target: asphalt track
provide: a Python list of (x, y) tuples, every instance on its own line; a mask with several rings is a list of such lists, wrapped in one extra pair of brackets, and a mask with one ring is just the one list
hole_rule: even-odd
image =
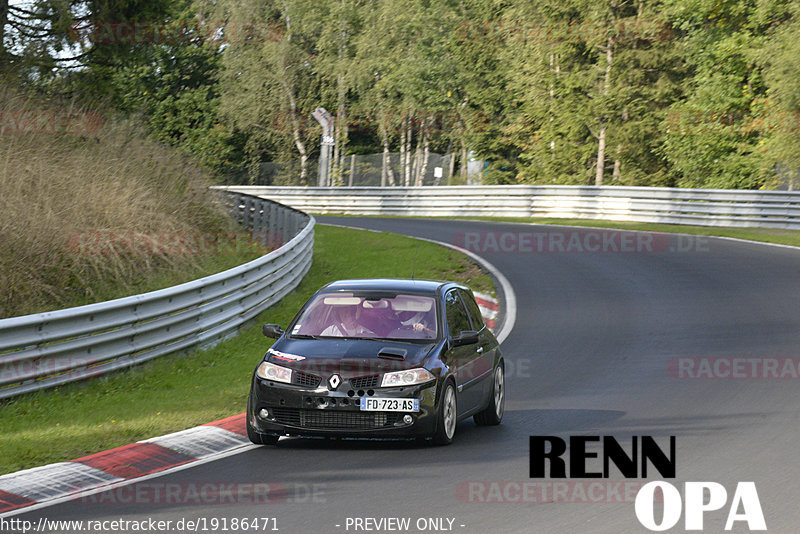
[[(675, 358), (725, 358), (706, 362), (747, 362), (744, 377), (763, 359), (800, 358), (800, 250), (712, 238), (654, 237), (657, 250), (620, 251), (621, 236), (607, 236), (606, 251), (548, 249), (551, 238), (560, 232), (567, 244), (575, 229), (479, 222), (408, 219), (321, 217), (318, 222), (385, 230), (463, 245), (464, 232), (491, 232), (507, 250), (495, 249), (482, 233), (481, 254), (507, 277), (516, 292), (517, 322), (502, 347), (508, 363), (506, 415), (501, 427), (476, 427), (471, 420), (460, 423), (453, 446), (437, 448), (400, 443), (283, 439), (277, 448), (260, 447), (133, 485), (160, 483), (188, 487), (271, 482), (276, 489), (269, 503), (233, 502), (200, 505), (190, 499), (178, 504), (144, 491), (141, 499), (102, 494), (20, 514), (19, 519), (146, 519), (164, 520), (274, 517), (280, 533), (365, 532), (346, 527), (348, 518), (410, 517), (413, 533), (418, 518), (453, 518), (453, 532), (601, 533), (648, 532), (635, 519), (633, 502), (596, 502), (580, 492), (591, 480), (576, 481), (556, 502), (543, 502), (537, 489), (521, 495), (519, 483), (554, 482), (529, 479), (528, 436), (535, 435), (611, 434), (621, 441), (633, 435), (651, 435), (664, 447), (670, 435), (677, 439), (677, 479), (670, 481), (680, 487), (684, 481), (717, 481), (732, 494), (738, 481), (755, 481), (769, 532), (797, 532), (800, 521), (799, 490), (800, 382), (797, 378), (725, 378), (723, 366), (712, 378), (693, 379), (675, 372)], [(543, 251), (527, 252), (513, 244), (520, 232), (546, 232)], [(706, 515), (705, 532), (722, 532), (728, 507)], [(612, 469), (608, 483), (627, 482)], [(619, 501), (614, 491), (591, 497)], [(474, 481), (497, 481), (482, 492)], [(684, 531), (683, 520), (673, 531)], [(747, 531), (740, 522), (734, 531)]]

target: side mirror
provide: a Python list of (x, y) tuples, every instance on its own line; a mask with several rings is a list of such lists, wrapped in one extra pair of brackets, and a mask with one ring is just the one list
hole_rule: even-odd
[(451, 343), (454, 347), (473, 344), (477, 343), (479, 341), (479, 337), (477, 332), (472, 330), (461, 331), (458, 335), (451, 337)]
[(279, 325), (275, 324), (264, 324), (262, 328), (262, 332), (265, 337), (277, 339), (283, 335), (284, 331)]

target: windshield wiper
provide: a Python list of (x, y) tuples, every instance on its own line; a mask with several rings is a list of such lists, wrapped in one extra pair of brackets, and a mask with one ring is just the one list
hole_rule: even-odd
[(412, 342), (410, 343), (419, 342), (426, 342), (430, 343), (434, 341), (434, 340), (427, 338), (406, 338), (384, 337), (376, 337), (356, 336), (348, 337), (343, 339), (369, 340), (374, 341), (385, 342), (389, 341), (396, 342)]
[(322, 338), (319, 336), (310, 335), (304, 334), (294, 334), (290, 335), (291, 338), (300, 339), (313, 339), (317, 340)]

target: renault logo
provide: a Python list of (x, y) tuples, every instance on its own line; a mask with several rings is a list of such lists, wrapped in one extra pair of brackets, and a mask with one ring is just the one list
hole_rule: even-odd
[(339, 375), (338, 374), (334, 374), (328, 379), (329, 389), (334, 390), (340, 385), (342, 381)]

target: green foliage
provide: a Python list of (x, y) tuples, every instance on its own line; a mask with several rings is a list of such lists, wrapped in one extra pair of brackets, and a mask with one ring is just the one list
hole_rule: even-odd
[(766, 133), (756, 121), (759, 114), (758, 101), (765, 97), (767, 89), (758, 55), (771, 42), (767, 37), (773, 18), (779, 15), (780, 5), (770, 9), (766, 2), (759, 4), (744, 0), (721, 2), (703, 2), (695, 0), (675, 0), (668, 5), (674, 25), (684, 31), (680, 44), (690, 72), (684, 81), (683, 96), (672, 104), (665, 122), (667, 133), (663, 148), (664, 155), (672, 164), (677, 185), (686, 187), (759, 188), (765, 183), (758, 151)]
[(797, 45), (800, 40), (800, 3), (795, 1), (789, 5), (793, 16), (786, 24), (779, 26), (769, 47), (765, 47), (760, 58), (765, 66), (764, 75), (768, 88), (766, 97), (757, 102), (758, 117), (763, 119), (761, 128), (768, 133), (759, 142), (759, 149), (763, 154), (761, 171), (768, 177), (767, 186), (785, 186), (795, 189), (800, 188), (800, 67), (800, 49)]
[[(27, 39), (18, 32), (21, 13), (4, 10), (5, 0), (0, 0), (0, 25), (6, 34), (0, 52), (0, 69), (27, 84), (51, 91), (77, 92), (144, 119), (152, 135), (197, 157), (217, 172), (245, 166), (256, 173), (261, 160), (294, 162), (302, 184), (313, 182), (312, 162), (318, 153), (320, 128), (309, 115), (317, 107), (326, 107), (336, 118), (337, 154), (429, 150), (473, 154), (490, 162), (483, 178), (488, 183), (555, 183), (757, 188), (794, 184), (800, 163), (797, 119), (800, 79), (796, 50), (799, 4), (794, 0), (550, 0), (515, 2), (504, 0), (136, 0), (40, 1), (33, 18), (42, 31), (42, 39)], [(80, 29), (108, 21), (148, 22), (169, 28), (171, 39), (119, 42), (82, 38)], [(77, 69), (60, 68), (67, 53), (78, 54)]]
[(510, 86), (517, 98), (508, 114), (506, 131), (520, 152), (520, 179), (536, 183), (594, 183), (597, 168), (598, 140), (603, 134), (607, 150), (602, 164), (605, 172), (604, 183), (650, 185), (663, 184), (664, 160), (655, 152), (661, 140), (659, 118), (675, 93), (676, 61), (669, 22), (658, 14), (658, 3), (646, 7), (643, 3), (625, 2), (607, 3), (601, 10), (596, 3), (550, 1), (508, 9), (505, 24), (508, 45), (505, 52), (509, 65)]

